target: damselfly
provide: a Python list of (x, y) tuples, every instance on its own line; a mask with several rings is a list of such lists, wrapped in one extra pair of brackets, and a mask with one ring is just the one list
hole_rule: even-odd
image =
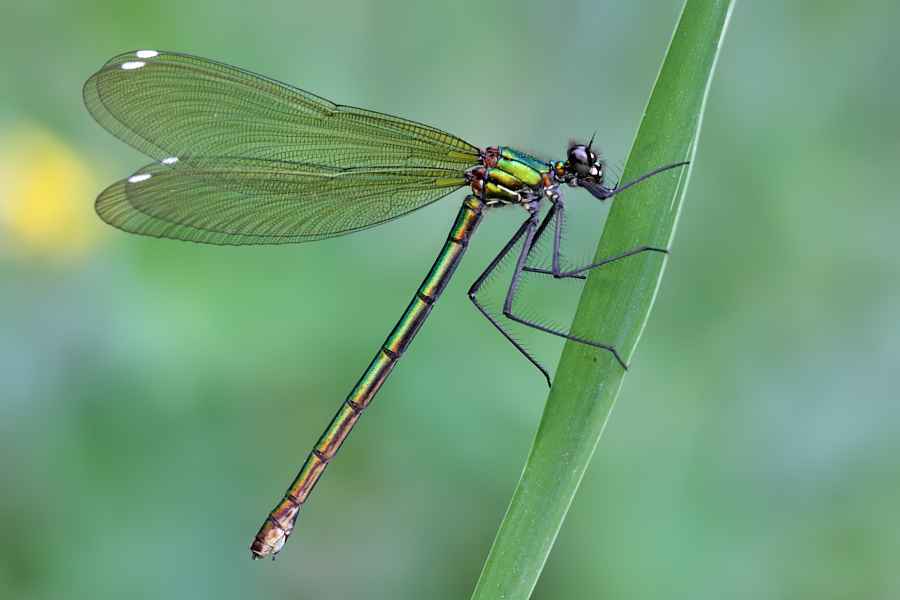
[[(513, 302), (522, 272), (536, 272), (559, 278), (582, 278), (585, 271), (641, 252), (666, 250), (646, 246), (575, 269), (563, 270), (560, 265), (560, 241), (564, 212), (560, 186), (581, 187), (601, 201), (652, 175), (687, 163), (666, 165), (621, 186), (604, 186), (604, 163), (592, 149), (592, 143), (569, 145), (566, 161), (545, 162), (508, 147), (480, 149), (439, 129), (372, 111), (338, 105), (304, 91), (247, 71), (189, 55), (145, 50), (123, 54), (111, 60), (84, 84), (84, 100), (91, 115), (111, 133), (156, 161), (104, 190), (95, 202), (98, 214), (109, 224), (132, 233), (220, 245), (273, 244), (309, 241), (341, 235), (383, 223), (418, 209), (464, 187), (470, 187), (443, 249), (406, 311), (311, 452), (295, 481), (264, 523), (250, 547), (254, 559), (278, 553), (293, 529), (299, 510), (326, 467), (422, 325), (460, 261), (470, 239), (485, 213), (498, 206), (519, 205), (527, 211), (526, 220), (467, 292), (471, 300), (489, 320), (551, 383), (548, 371), (515, 340), (477, 298), (480, 288), (514, 247), (522, 243), (502, 309), (505, 318), (539, 330), (607, 350), (626, 368), (614, 347), (549, 328), (513, 313)], [(552, 260), (549, 270), (528, 266), (528, 257), (547, 230), (552, 238)], [(540, 213), (545, 198), (550, 206), (542, 219)]]

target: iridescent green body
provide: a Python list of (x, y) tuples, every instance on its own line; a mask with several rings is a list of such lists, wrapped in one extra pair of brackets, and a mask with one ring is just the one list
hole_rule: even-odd
[(543, 195), (558, 193), (558, 188), (550, 178), (551, 166), (523, 153), (507, 148), (491, 148), (488, 152), (496, 151), (497, 161), (489, 159), (485, 162), (496, 166), (485, 168), (476, 188), (481, 191), (481, 197), (474, 195), (467, 196), (444, 246), (432, 268), (405, 312), (306, 460), (297, 477), (275, 509), (268, 516), (250, 548), (255, 557), (279, 553), (293, 529), (300, 509), (329, 462), (336, 453), (359, 418), (399, 360), (426, 319), (460, 261), (475, 229), (490, 206), (496, 204), (527, 204), (530, 210), (539, 209)]

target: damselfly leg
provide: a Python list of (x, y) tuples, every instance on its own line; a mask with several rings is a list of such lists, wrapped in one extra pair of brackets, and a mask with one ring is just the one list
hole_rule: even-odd
[[(536, 212), (531, 212), (526, 220), (500, 252), (471, 287), (468, 294), (473, 303), (506, 338), (533, 364), (540, 370), (550, 386), (551, 381), (548, 371), (520, 344), (484, 306), (477, 298), (479, 290), (520, 240), (524, 238), (521, 252), (517, 261), (503, 305), (502, 313), (506, 318), (539, 331), (606, 350), (612, 353), (621, 366), (627, 370), (627, 365), (613, 346), (560, 331), (514, 314), (513, 305), (523, 272), (551, 275), (555, 278), (586, 278), (582, 273), (594, 268), (647, 251), (667, 254), (669, 250), (645, 246), (574, 269), (563, 271), (560, 266), (560, 250), (565, 208), (562, 198), (558, 196), (549, 196), (550, 208), (542, 220)], [(551, 270), (526, 266), (528, 259), (535, 250), (537, 243), (548, 229), (549, 224), (554, 222)], [(607, 188), (601, 185), (581, 185), (600, 200), (604, 200), (655, 174), (686, 164), (682, 162), (664, 166), (639, 177), (624, 185)]]

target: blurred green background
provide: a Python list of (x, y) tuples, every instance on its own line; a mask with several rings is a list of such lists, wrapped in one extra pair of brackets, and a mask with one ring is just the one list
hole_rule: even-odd
[[(301, 513), (295, 535), (275, 563), (251, 563), (246, 546), (412, 296), (447, 234), (463, 192), (388, 225), (350, 236), (296, 246), (222, 248), (128, 236), (106, 226), (93, 214), (92, 201), (103, 188), (149, 161), (96, 126), (81, 102), (81, 87), (90, 74), (117, 53), (146, 48), (192, 53), (263, 73), (336, 101), (422, 121), (482, 146), (499, 144), (560, 158), (570, 137), (596, 137), (613, 166), (622, 166), (679, 13), (679, 0), (620, 2), (209, 1), (136, 3), (40, 0), (0, 4), (0, 598), (468, 598), (527, 456), (547, 392), (541, 377), (472, 307), (464, 292), (523, 218), (511, 209), (488, 218), (439, 306)], [(900, 155), (899, 3), (762, 0), (737, 4), (712, 86), (687, 201), (658, 300), (614, 413), (533, 598), (899, 598), (900, 594), (900, 209), (895, 174)], [(587, 257), (599, 234), (604, 212), (587, 193), (569, 191), (571, 245)], [(552, 369), (562, 342), (525, 332), (523, 338)], [(571, 293), (563, 303), (538, 294), (535, 307), (570, 318)]]

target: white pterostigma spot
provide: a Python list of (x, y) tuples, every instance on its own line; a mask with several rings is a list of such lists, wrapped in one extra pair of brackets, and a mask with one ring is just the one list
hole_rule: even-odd
[(160, 162), (165, 165), (170, 165), (175, 163), (179, 161), (179, 157), (169, 157), (162, 160)]
[(132, 70), (137, 69), (143, 67), (146, 63), (142, 61), (131, 61), (120, 64), (123, 70)]
[(144, 59), (151, 58), (158, 56), (159, 52), (152, 50), (142, 50), (135, 53), (136, 57)]
[(144, 181), (152, 177), (152, 174), (148, 173), (140, 174), (131, 176), (127, 180), (128, 183), (136, 183)]

